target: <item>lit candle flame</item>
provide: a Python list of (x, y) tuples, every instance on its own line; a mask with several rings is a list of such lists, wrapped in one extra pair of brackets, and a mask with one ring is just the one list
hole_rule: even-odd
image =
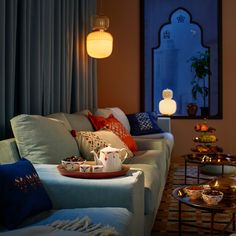
[(214, 187), (218, 187), (219, 185), (218, 180), (216, 180), (214, 186)]

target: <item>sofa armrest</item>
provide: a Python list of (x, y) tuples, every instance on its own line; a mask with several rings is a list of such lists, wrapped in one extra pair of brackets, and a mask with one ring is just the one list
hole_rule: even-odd
[(20, 160), (20, 158), (16, 143), (14, 138), (10, 138), (12, 139), (8, 139), (0, 141), (0, 150), (1, 156), (0, 163), (13, 163)]
[(72, 208), (104, 207), (122, 207), (127, 209), (133, 213), (133, 235), (142, 235), (144, 228), (144, 179), (143, 172), (140, 170), (132, 169), (124, 176), (108, 179), (83, 179), (66, 177), (61, 175), (57, 169), (56, 165), (36, 164), (34, 166), (51, 199), (55, 209)]
[(157, 121), (158, 125), (164, 132), (168, 132), (171, 133), (171, 121), (170, 117), (158, 117)]
[(142, 139), (142, 136), (137, 137), (139, 138), (135, 137), (134, 138), (136, 143), (138, 147), (138, 150), (160, 150), (160, 151), (164, 150), (165, 146), (165, 142), (164, 138), (154, 139), (148, 139), (144, 137)]

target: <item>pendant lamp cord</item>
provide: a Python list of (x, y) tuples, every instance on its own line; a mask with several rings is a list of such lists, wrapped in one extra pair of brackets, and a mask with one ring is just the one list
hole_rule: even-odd
[(102, 15), (102, 0), (97, 0), (98, 5), (97, 8), (97, 15)]

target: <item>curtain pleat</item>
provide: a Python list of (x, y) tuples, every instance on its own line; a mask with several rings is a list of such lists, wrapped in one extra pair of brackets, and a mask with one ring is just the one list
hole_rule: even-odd
[(86, 34), (91, 31), (90, 20), (91, 16), (95, 14), (96, 10), (96, 0), (0, 0), (0, 113), (0, 139), (12, 136), (11, 135), (10, 119), (16, 115), (24, 113), (31, 114), (40, 114), (45, 115), (55, 112), (73, 112), (85, 109), (91, 109), (97, 106), (96, 62), (93, 59), (89, 58), (86, 52)]

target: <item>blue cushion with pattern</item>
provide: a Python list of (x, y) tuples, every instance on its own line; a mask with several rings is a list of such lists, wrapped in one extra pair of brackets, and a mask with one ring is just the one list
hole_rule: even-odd
[(0, 165), (0, 191), (1, 195), (0, 208), (0, 220), (2, 225), (9, 229), (14, 229), (25, 220), (28, 216), (33, 215), (52, 208), (52, 204), (50, 199), (42, 184), (36, 171), (31, 162), (25, 159), (23, 159), (15, 163), (9, 164), (4, 164)]
[(131, 129), (130, 133), (133, 135), (137, 136), (140, 135), (156, 133), (163, 133), (163, 131), (159, 127), (157, 123), (157, 113), (155, 112), (142, 112), (138, 113), (132, 114), (127, 115), (130, 125)]

